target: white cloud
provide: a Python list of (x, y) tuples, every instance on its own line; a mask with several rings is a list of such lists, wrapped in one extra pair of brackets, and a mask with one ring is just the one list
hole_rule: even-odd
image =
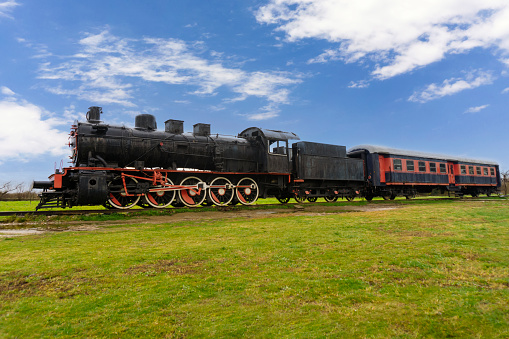
[(262, 112), (254, 114), (248, 115), (247, 115), (249, 120), (258, 121), (269, 119), (279, 116), (280, 111), (276, 106), (272, 104), (268, 104), (268, 105), (262, 108)]
[(277, 72), (248, 72), (238, 68), (227, 68), (219, 59), (223, 54), (214, 51), (210, 52), (213, 61), (203, 58), (203, 43), (190, 44), (177, 39), (146, 38), (142, 40), (124, 39), (115, 36), (106, 31), (96, 34), (89, 34), (79, 42), (80, 50), (66, 61), (54, 63), (47, 62), (41, 65), (39, 79), (58, 80), (60, 84), (47, 88), (51, 93), (74, 96), (99, 104), (113, 103), (131, 107), (136, 106), (134, 98), (135, 87), (131, 82), (136, 79), (150, 82), (190, 86), (196, 88), (190, 94), (215, 96), (219, 88), (225, 87), (238, 96), (226, 100), (232, 102), (244, 100), (249, 97), (257, 97), (273, 104), (288, 104), (289, 86), (303, 81), (289, 73)]
[(68, 133), (60, 131), (55, 127), (59, 125), (66, 124), (68, 122), (62, 119), (57, 119), (40, 107), (24, 101), (18, 101), (10, 98), (5, 100), (0, 101), (0, 143), (0, 159), (5, 160), (10, 159), (25, 160), (37, 155), (50, 154), (56, 156), (69, 154), (68, 147), (64, 145), (68, 142)]
[(509, 67), (509, 58), (506, 58), (498, 60), (504, 64)]
[(443, 83), (438, 85), (434, 83), (429, 85), (423, 90), (414, 92), (412, 96), (407, 100), (414, 102), (419, 102), (423, 103), (460, 92), (464, 90), (476, 88), (483, 85), (491, 84), (494, 79), (490, 72), (474, 71), (467, 74), (464, 79), (460, 78), (453, 78), (444, 80)]
[(489, 104), (484, 105), (475, 107), (471, 107), (464, 112), (465, 113), (477, 113), (486, 108), (489, 107)]
[(270, 119), (275, 117), (279, 116), (279, 112), (266, 112), (262, 113), (258, 113), (248, 116), (248, 119), (254, 121), (258, 121)]
[(0, 2), (0, 17), (3, 17), (12, 18), (10, 14), (15, 7), (20, 5), (20, 4), (13, 0), (8, 0), (10, 1), (4, 1)]
[(509, 87), (507, 88), (506, 88), (501, 92), (504, 93), (505, 93), (509, 92)]
[(8, 96), (14, 96), (15, 94), (15, 92), (14, 92), (10, 89), (7, 87), (3, 86), (1, 87), (0, 88), (0, 92), (5, 95)]
[(361, 80), (356, 82), (352, 81), (351, 81), (348, 87), (349, 88), (365, 88), (369, 87), (369, 82), (365, 80)]
[(258, 22), (277, 26), (276, 30), (283, 32), (289, 42), (312, 38), (325, 40), (333, 44), (334, 48), (330, 48), (308, 62), (327, 62), (331, 60), (342, 60), (346, 62), (355, 62), (367, 59), (372, 60), (377, 64), (372, 71), (372, 78), (385, 79), (414, 70), (440, 60), (452, 53), (464, 53), (478, 47), (489, 48), (496, 53), (509, 54), (509, 4), (508, 0), (437, 0), (419, 1), (397, 0), (366, 0), (362, 1), (340, 0), (269, 0), (268, 4), (259, 8), (255, 14)]

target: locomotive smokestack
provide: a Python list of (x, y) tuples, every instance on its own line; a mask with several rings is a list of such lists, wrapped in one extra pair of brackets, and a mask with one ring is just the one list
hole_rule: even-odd
[(101, 122), (100, 119), (100, 114), (102, 114), (102, 107), (95, 106), (91, 106), (90, 108), (89, 106), (89, 111), (87, 112), (86, 117), (87, 121), (91, 123), (97, 123)]
[(135, 128), (139, 129), (156, 130), (157, 128), (156, 118), (153, 115), (149, 114), (140, 114), (135, 117)]

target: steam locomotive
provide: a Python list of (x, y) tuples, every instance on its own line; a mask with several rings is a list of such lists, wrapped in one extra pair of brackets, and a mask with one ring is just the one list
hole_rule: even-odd
[(83, 205), (103, 205), (109, 208), (128, 209), (138, 205), (144, 207), (165, 208), (171, 205), (194, 207), (206, 204), (222, 206), (239, 203), (250, 206), (260, 198), (274, 196), (283, 204), (293, 198), (300, 202), (307, 200), (314, 203), (319, 197), (331, 202), (343, 197), (350, 200), (359, 195), (370, 200), (377, 195), (392, 200), (398, 195), (410, 196), (437, 188), (452, 191), (457, 194), (493, 194), (500, 185), (500, 175), (497, 163), (365, 146), (354, 147), (347, 154), (345, 146), (298, 141), (289, 146), (290, 140), (301, 140), (295, 133), (251, 127), (234, 136), (211, 134), (209, 124), (194, 124), (192, 133), (184, 133), (183, 121), (170, 119), (165, 122), (165, 131), (158, 131), (154, 115), (144, 114), (136, 115), (134, 128), (106, 124), (101, 121), (102, 107), (89, 107), (85, 122), (77, 122), (71, 127), (70, 140), (72, 166), (58, 170), (49, 177), (50, 181), (33, 181), (33, 188), (42, 190), (37, 208), (68, 207)]

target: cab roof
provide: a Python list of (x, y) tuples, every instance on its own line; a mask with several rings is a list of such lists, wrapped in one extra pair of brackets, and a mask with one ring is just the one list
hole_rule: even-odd
[(251, 127), (239, 133), (239, 137), (250, 138), (261, 136), (269, 140), (278, 140), (282, 141), (293, 140), (300, 140), (299, 136), (294, 133), (275, 130), (265, 129), (260, 128), (256, 127)]

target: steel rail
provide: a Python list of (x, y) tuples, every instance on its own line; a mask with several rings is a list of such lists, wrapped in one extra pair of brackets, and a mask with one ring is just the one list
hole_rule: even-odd
[[(41, 215), (45, 216), (62, 215), (74, 215), (97, 214), (111, 214), (116, 213), (127, 214), (131, 214), (148, 211), (157, 211), (161, 212), (166, 211), (170, 211), (176, 209), (195, 209), (198, 211), (202, 208), (213, 208), (220, 211), (225, 211), (234, 206), (231, 205), (221, 206), (210, 205), (212, 206), (190, 207), (185, 206), (181, 207), (155, 208), (129, 209), (108, 209), (74, 210), (71, 209), (67, 210), (21, 211), (0, 211), (0, 217), (5, 216), (17, 216), (21, 217), (30, 215), (31, 216), (37, 216)], [(393, 200), (380, 200), (380, 202), (391, 203), (403, 201), (420, 201), (459, 200), (476, 200), (483, 201), (487, 199), (484, 197), (462, 197), (461, 199), (453, 197), (443, 197), (441, 198), (415, 198), (408, 200), (401, 200), (397, 201)], [(301, 203), (292, 202), (285, 204), (280, 203), (272, 204), (248, 205), (237, 205), (238, 207), (249, 208), (254, 208), (262, 206), (268, 207), (272, 207), (284, 205), (293, 205), (297, 206), (310, 205), (328, 205), (333, 203), (325, 202), (307, 202)], [(360, 200), (352, 202), (354, 203), (361, 202), (373, 203), (372, 201)], [(502, 198), (509, 197), (507, 196), (497, 196)], [(344, 203), (352, 203), (347, 201), (344, 201)]]

